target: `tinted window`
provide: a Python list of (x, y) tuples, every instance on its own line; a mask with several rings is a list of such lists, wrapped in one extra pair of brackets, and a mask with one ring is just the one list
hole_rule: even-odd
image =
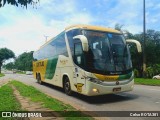
[(59, 55), (63, 55), (68, 56), (66, 45), (64, 34), (64, 33), (60, 35), (55, 38), (54, 37), (50, 43), (46, 45), (42, 48), (39, 50), (35, 52), (34, 53), (34, 59), (38, 59), (37, 60), (53, 57)]
[(64, 34), (59, 37), (55, 39), (56, 40), (52, 42), (54, 42), (55, 45), (56, 43), (56, 49), (57, 55), (63, 54), (62, 55), (68, 56), (66, 45)]

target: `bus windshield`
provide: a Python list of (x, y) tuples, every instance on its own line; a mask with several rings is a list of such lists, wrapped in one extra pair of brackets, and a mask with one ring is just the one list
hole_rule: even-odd
[(96, 72), (102, 74), (123, 74), (127, 71), (130, 71), (132, 68), (131, 58), (128, 46), (127, 47), (126, 42), (122, 34), (112, 33), (103, 32), (99, 31), (83, 30), (82, 33), (87, 37), (89, 46), (89, 51), (87, 52), (85, 52), (85, 59), (86, 67), (89, 71), (94, 72)]

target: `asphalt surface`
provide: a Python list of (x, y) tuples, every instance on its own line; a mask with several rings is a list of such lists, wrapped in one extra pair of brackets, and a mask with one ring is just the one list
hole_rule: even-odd
[[(5, 77), (7, 79), (11, 79), (18, 80), (26, 84), (31, 85), (35, 87), (41, 91), (47, 94), (64, 102), (70, 104), (78, 109), (82, 110), (83, 111), (94, 111), (90, 113), (94, 115), (100, 116), (105, 113), (98, 111), (160, 111), (160, 87), (156, 86), (155, 86), (135, 85), (135, 87), (133, 91), (129, 92), (114, 94), (99, 96), (93, 97), (89, 97), (74, 93), (73, 96), (67, 96), (63, 91), (63, 89), (50, 85), (46, 84), (42, 85), (39, 85), (33, 77), (32, 75), (28, 75), (16, 74), (7, 73)], [(156, 120), (160, 119), (160, 117), (103, 117), (99, 118), (98, 116), (98, 119), (120, 120)]]

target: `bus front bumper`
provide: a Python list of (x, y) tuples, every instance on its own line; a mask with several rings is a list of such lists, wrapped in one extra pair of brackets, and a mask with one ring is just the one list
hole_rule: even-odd
[(111, 86), (107, 86), (99, 84), (86, 80), (87, 84), (86, 88), (86, 92), (85, 95), (89, 96), (93, 96), (100, 95), (109, 94), (123, 92), (129, 91), (133, 90), (134, 86), (134, 78), (133, 80), (126, 84), (120, 85), (116, 85), (116, 84)]

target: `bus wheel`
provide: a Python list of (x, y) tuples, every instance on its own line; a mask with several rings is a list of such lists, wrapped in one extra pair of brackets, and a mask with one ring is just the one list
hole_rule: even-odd
[(39, 73), (37, 76), (37, 82), (42, 85), (43, 82), (41, 81), (41, 77)]
[(71, 95), (72, 93), (70, 84), (69, 79), (68, 77), (65, 77), (64, 81), (64, 85), (63, 85), (65, 93), (68, 95)]

